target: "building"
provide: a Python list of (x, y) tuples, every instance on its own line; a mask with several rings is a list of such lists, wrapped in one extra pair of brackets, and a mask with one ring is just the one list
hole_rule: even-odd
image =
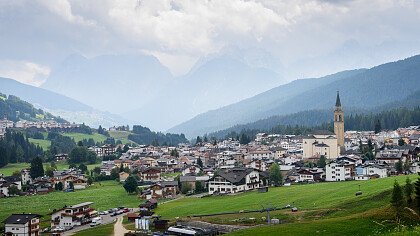
[(235, 168), (223, 170), (217, 173), (209, 180), (208, 185), (209, 194), (218, 193), (223, 193), (221, 194), (229, 193), (233, 193), (245, 191), (259, 188), (266, 185), (263, 177), (260, 172), (251, 168)]
[(86, 202), (71, 206), (66, 206), (60, 210), (56, 211), (51, 214), (51, 227), (55, 227), (59, 226), (65, 229), (68, 229), (73, 227), (87, 224), (91, 222), (91, 219), (97, 216), (98, 212), (94, 210), (91, 206), (94, 202)]
[(337, 138), (337, 143), (339, 147), (344, 147), (344, 111), (342, 110), (341, 103), (339, 95), (339, 93), (337, 90), (336, 105), (335, 103), (334, 118), (334, 132)]
[(326, 181), (339, 181), (352, 180), (354, 177), (354, 171), (355, 167), (354, 163), (347, 162), (343, 161), (338, 161), (340, 162), (333, 162), (327, 165), (326, 168)]
[(36, 236), (40, 235), (39, 230), (40, 232), (40, 226), (39, 228), (40, 220), (40, 215), (34, 214), (13, 214), (7, 218), (4, 223), (5, 223), (5, 235), (8, 236), (8, 235), (15, 236)]

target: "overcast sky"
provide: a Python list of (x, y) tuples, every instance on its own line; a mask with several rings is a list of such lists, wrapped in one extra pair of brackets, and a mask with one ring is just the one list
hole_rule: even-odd
[[(71, 54), (76, 53), (89, 57), (105, 54), (127, 54), (144, 53), (154, 55), (176, 75), (185, 74), (199, 58), (216, 53), (225, 48), (254, 49), (264, 50), (280, 61), (286, 70), (299, 62), (304, 64), (312, 60), (329, 63), (326, 58), (343, 59), (343, 63), (335, 65), (328, 69), (313, 64), (305, 75), (318, 75), (356, 66), (367, 67), (420, 53), (420, 1), (363, 0), (359, 1), (264, 0), (260, 1), (224, 0), (205, 1), (135, 0), (131, 1), (119, 0), (112, 1), (106, 0), (0, 0), (0, 76), (13, 78), (20, 81), (38, 86), (44, 82), (55, 65)], [(346, 62), (344, 57), (356, 58), (354, 63)]]

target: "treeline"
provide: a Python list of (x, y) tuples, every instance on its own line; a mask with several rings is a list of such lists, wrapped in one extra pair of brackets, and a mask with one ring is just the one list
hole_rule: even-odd
[(41, 109), (37, 109), (31, 104), (27, 102), (22, 100), (18, 97), (11, 95), (8, 96), (4, 94), (0, 93), (0, 112), (1, 116), (6, 115), (8, 119), (16, 122), (20, 119), (35, 121), (40, 120), (48, 120), (53, 119), (59, 122), (66, 122), (65, 120), (59, 117), (56, 117), (47, 112), (45, 112)]
[(133, 134), (128, 135), (128, 139), (135, 142), (139, 144), (148, 145), (153, 144), (151, 145), (157, 146), (161, 145), (168, 146), (172, 146), (177, 145), (180, 143), (184, 143), (189, 141), (186, 139), (184, 134), (172, 134), (168, 133), (166, 134), (159, 132), (154, 132), (149, 129), (149, 128), (141, 126), (142, 125), (134, 125), (133, 128)]
[[(411, 109), (407, 108), (398, 108), (377, 113), (363, 114), (351, 114), (345, 117), (345, 129), (348, 130), (375, 131), (377, 132), (381, 130), (394, 130), (401, 127), (407, 127), (413, 125), (420, 125), (420, 107), (416, 107)], [(258, 124), (257, 127), (262, 126), (257, 122), (245, 125), (233, 127), (229, 129), (216, 132), (204, 136), (220, 139), (227, 138), (233, 138), (239, 140), (243, 134), (248, 136), (254, 140), (256, 134), (261, 132), (281, 134), (304, 135), (309, 134), (314, 130), (328, 130), (333, 131), (333, 122), (331, 116), (329, 119), (332, 121), (318, 124), (319, 120), (322, 120), (325, 115), (323, 110), (319, 116), (314, 116), (315, 124), (311, 125), (304, 122), (304, 125), (297, 125), (283, 124), (271, 125), (267, 124), (266, 128), (254, 128), (253, 124)], [(299, 114), (305, 116), (299, 120), (305, 120), (307, 119), (306, 115), (312, 114), (312, 110), (307, 112), (294, 114), (293, 116)], [(241, 130), (236, 129), (242, 126)], [(289, 119), (289, 116), (284, 119)]]
[(43, 156), (44, 153), (42, 148), (29, 142), (29, 141), (22, 133), (18, 132), (14, 132), (8, 129), (6, 132), (4, 137), (0, 139), (0, 167), (5, 167), (8, 163), (29, 162), (35, 157), (39, 156)]

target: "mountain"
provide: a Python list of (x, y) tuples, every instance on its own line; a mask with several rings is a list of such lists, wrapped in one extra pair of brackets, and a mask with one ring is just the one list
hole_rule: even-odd
[(283, 78), (277, 73), (269, 69), (260, 67), (256, 68), (249, 65), (236, 57), (231, 56), (227, 54), (224, 54), (204, 60), (199, 61), (187, 75), (177, 79), (169, 85), (157, 96), (148, 104), (140, 108), (124, 114), (128, 118), (139, 121), (149, 127), (162, 130), (167, 129), (173, 126), (211, 109), (215, 109), (250, 97), (280, 84), (284, 83)]
[(83, 102), (97, 109), (114, 113), (120, 113), (140, 107), (150, 101), (155, 95), (159, 93), (160, 89), (173, 80), (173, 77), (167, 68), (162, 65), (155, 57), (144, 55), (105, 55), (91, 58), (87, 58), (77, 54), (70, 56), (57, 67), (52, 69), (51, 73), (42, 87), (52, 91), (54, 91)]
[[(97, 127), (101, 124), (101, 125), (106, 127), (121, 124), (120, 121), (125, 119), (118, 116), (96, 110), (89, 106), (70, 98), (54, 92), (44, 89), (24, 84), (11, 79), (0, 77), (0, 92), (7, 94), (12, 94), (32, 104), (37, 108), (41, 108), (45, 111), (61, 117), (71, 122), (81, 123), (85, 123), (90, 126)], [(129, 124), (129, 121), (125, 122)]]
[(54, 120), (62, 123), (67, 121), (59, 117), (56, 117), (51, 114), (40, 109), (35, 108), (32, 104), (22, 100), (20, 98), (13, 95), (7, 95), (0, 92), (0, 114), (4, 115), (7, 119), (15, 122), (20, 120), (37, 121), (41, 121)]
[(420, 56), (415, 56), (406, 59), (377, 66), (370, 69), (365, 69), (343, 72), (321, 78), (297, 80), (285, 85), (280, 86), (243, 101), (218, 109), (201, 114), (188, 121), (169, 129), (169, 132), (185, 133), (187, 137), (190, 137), (228, 128), (238, 124), (244, 124), (277, 115), (285, 115), (307, 110), (322, 109), (331, 109), (334, 104), (337, 89), (339, 90), (342, 103), (345, 109), (370, 109), (400, 100), (403, 97), (420, 89)]

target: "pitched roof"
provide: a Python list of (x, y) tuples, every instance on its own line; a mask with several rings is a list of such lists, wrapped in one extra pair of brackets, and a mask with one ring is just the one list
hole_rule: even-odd
[(337, 107), (341, 107), (341, 103), (339, 95), (339, 91), (337, 91), (336, 103), (335, 106)]
[(13, 214), (7, 218), (4, 222), (6, 224), (25, 224), (34, 218), (37, 218), (41, 216), (37, 214)]
[(251, 168), (232, 168), (234, 169), (229, 169), (225, 171), (221, 171), (218, 175), (224, 178), (230, 182), (233, 183), (239, 183), (242, 179), (246, 178), (244, 177), (253, 171), (255, 170)]

